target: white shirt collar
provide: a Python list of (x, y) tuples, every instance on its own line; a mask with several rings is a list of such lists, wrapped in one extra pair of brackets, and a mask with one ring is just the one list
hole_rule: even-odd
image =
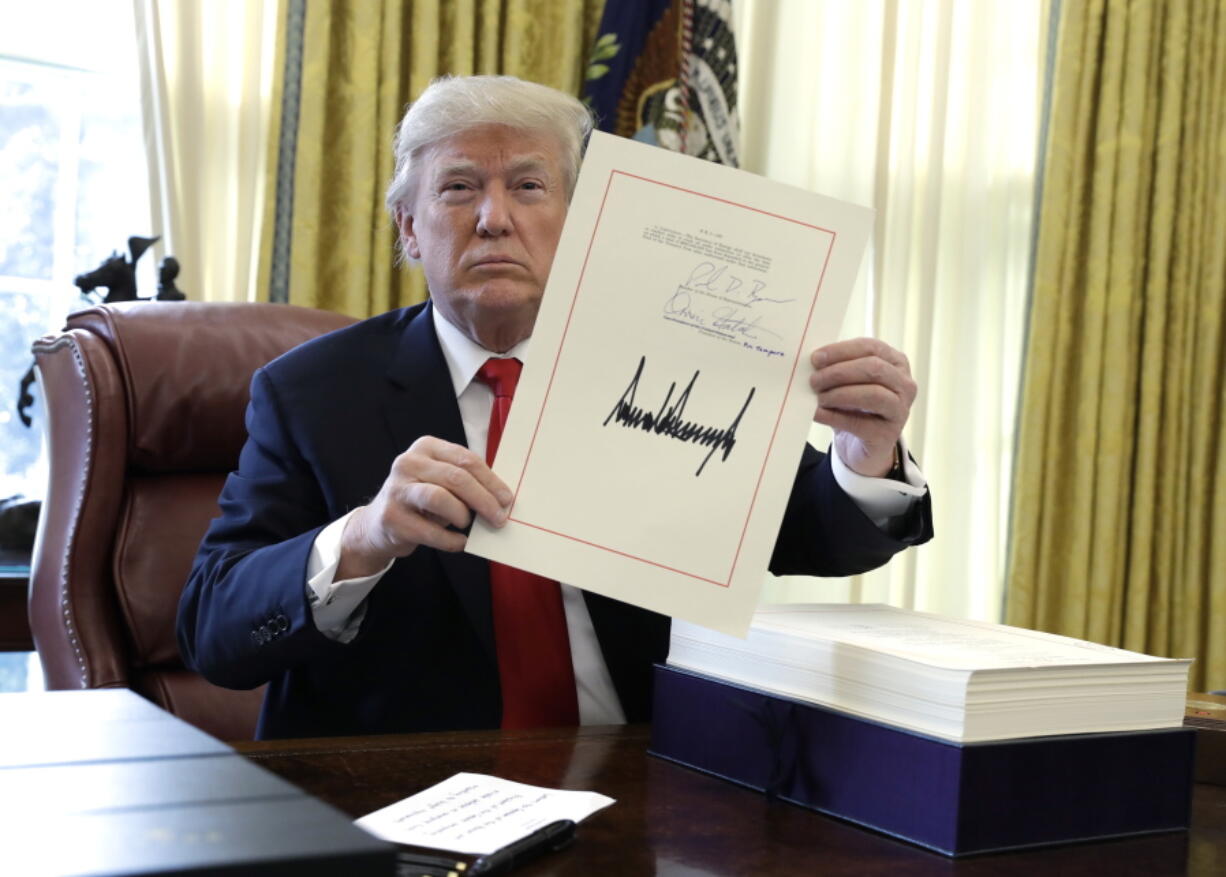
[(482, 365), (491, 357), (512, 357), (525, 362), (530, 338), (524, 339), (504, 354), (498, 354), (487, 350), (469, 338), (443, 316), (439, 309), (432, 304), (430, 308), (435, 328), (457, 398), (465, 391)]

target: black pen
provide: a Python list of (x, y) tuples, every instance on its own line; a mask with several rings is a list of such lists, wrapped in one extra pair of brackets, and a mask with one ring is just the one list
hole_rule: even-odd
[(490, 854), (479, 857), (468, 869), (466, 873), (470, 875), (491, 875), (502, 874), (521, 864), (547, 852), (564, 849), (573, 841), (576, 824), (573, 820), (558, 820)]
[(448, 875), (463, 875), (469, 866), (465, 862), (453, 857), (438, 856), (415, 851), (399, 850), (397, 854), (397, 877), (448, 877)]

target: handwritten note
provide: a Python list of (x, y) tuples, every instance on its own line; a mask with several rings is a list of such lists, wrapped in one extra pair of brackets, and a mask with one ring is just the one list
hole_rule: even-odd
[(614, 799), (592, 792), (556, 790), (517, 783), (491, 776), (469, 773), (461, 773), (424, 791), (362, 817), (354, 824), (390, 842), (477, 855), (489, 854), (556, 820), (569, 819), (578, 822), (595, 812), (614, 803)]
[(609, 135), (594, 134), (586, 154), (494, 469), (516, 494), (509, 520), (500, 531), (475, 521), (467, 551), (678, 618), (735, 634), (744, 634), (761, 588), (817, 403), (809, 384), (811, 351), (836, 337), (871, 225), (871, 211), (742, 172)]

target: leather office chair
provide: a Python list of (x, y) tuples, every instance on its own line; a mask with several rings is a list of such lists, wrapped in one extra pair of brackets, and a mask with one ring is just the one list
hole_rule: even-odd
[(221, 690), (184, 666), (174, 637), (177, 604), (201, 536), (218, 511), (216, 501), (227, 473), (235, 468), (245, 436), (244, 414), (254, 370), (299, 343), (354, 321), (344, 315), (285, 305), (259, 304), (137, 302), (95, 307), (70, 315), (65, 332), (40, 339), (33, 345), (46, 408), (50, 477), (33, 553), (29, 612), (32, 632), (49, 689), (129, 687), (164, 708), (225, 741), (253, 737), (262, 692)]

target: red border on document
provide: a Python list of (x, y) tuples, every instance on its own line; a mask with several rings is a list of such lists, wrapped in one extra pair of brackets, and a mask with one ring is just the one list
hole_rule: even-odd
[(726, 581), (721, 581), (685, 571), (636, 555), (560, 532), (511, 516), (508, 520), (546, 533), (721, 587), (730, 587), (763, 478), (767, 461), (770, 457), (803, 350), (804, 341), (838, 235), (836, 231), (726, 199), (613, 168), (610, 173), (570, 306), (533, 433), (515, 491), (517, 498), (530, 462), (536, 439), (551, 390), (585, 274), (593, 243), (602, 218), (606, 202), (615, 177), (622, 176), (737, 207), (823, 232), (831, 236), (825, 259), (805, 322), (806, 331), (802, 335), (789, 375), (787, 386), (768, 445), (768, 451), (757, 480)]

